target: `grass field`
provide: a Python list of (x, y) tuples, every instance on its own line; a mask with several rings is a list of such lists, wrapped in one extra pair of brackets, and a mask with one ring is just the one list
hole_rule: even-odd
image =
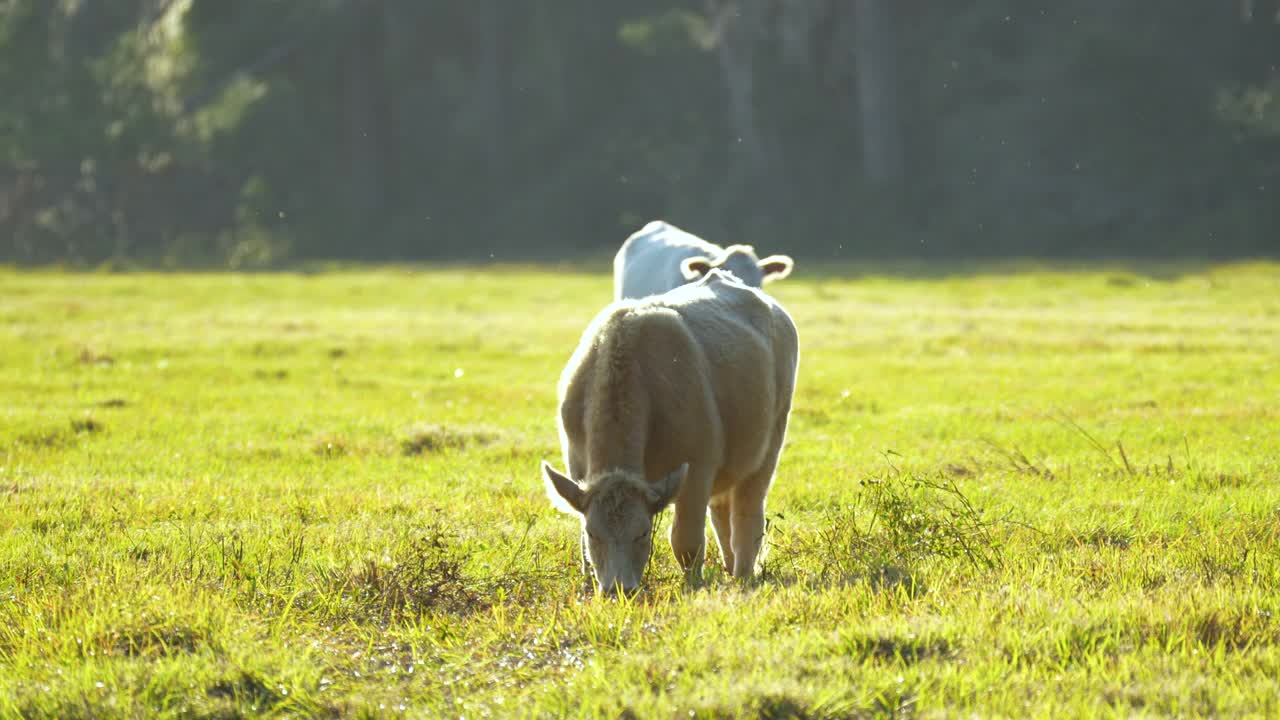
[(1273, 264), (1079, 267), (851, 268), (846, 276), (800, 264), (794, 277), (771, 287), (801, 329), (801, 367), (792, 425), (769, 504), (768, 552), (760, 581), (742, 586), (709, 563), (702, 588), (684, 588), (665, 540), (658, 543), (643, 594), (629, 601), (596, 600), (577, 571), (577, 523), (548, 505), (537, 467), (543, 457), (560, 464), (554, 421), (556, 379), (585, 324), (611, 295), (606, 270), (535, 268), (370, 269), (311, 274), (83, 274), (0, 270), (0, 717), (298, 716), (525, 717), (1280, 717), (1280, 266)]

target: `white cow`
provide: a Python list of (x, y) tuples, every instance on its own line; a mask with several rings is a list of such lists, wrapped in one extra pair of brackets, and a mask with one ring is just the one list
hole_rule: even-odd
[(607, 592), (637, 590), (652, 547), (651, 530), (654, 516), (674, 500), (675, 511), (668, 540), (688, 579), (697, 579), (703, 561), (705, 524), (708, 507), (726, 568), (736, 577), (752, 576), (764, 533), (765, 502), (786, 432), (798, 364), (798, 333), (788, 313), (770, 296), (716, 269), (698, 281), (659, 296), (614, 302), (599, 313), (585, 331), (560, 380), (558, 426), (567, 476), (544, 461), (541, 469), (552, 504), (581, 518), (584, 562), (591, 565), (600, 588)]
[(630, 236), (614, 257), (614, 299), (638, 298), (662, 293), (697, 279), (715, 267), (730, 272), (746, 285), (758, 288), (767, 282), (787, 277), (793, 269), (793, 259), (785, 255), (774, 255), (758, 260), (752, 245), (734, 245), (722, 248), (663, 221), (654, 220)]

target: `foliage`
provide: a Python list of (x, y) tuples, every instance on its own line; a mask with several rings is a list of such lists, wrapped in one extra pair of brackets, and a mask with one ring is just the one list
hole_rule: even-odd
[(79, 0), (10, 0), (0, 12), (0, 257), (23, 262), (129, 262), (264, 267), (307, 258), (543, 257), (588, 249), (611, 249), (646, 220), (661, 216), (722, 241), (745, 241), (816, 257), (1019, 255), (1251, 255), (1275, 252), (1280, 220), (1272, 198), (1280, 170), (1275, 68), (1280, 29), (1261, 6), (1246, 19), (1235, 2), (1192, 0), (1184, 3), (990, 0), (870, 2), (891, 20), (887, 54), (905, 163), (903, 182), (886, 186), (868, 180), (862, 153), (874, 139), (859, 102), (855, 12), (845, 3), (753, 0), (558, 3), (554, 7), (408, 0)]
[(654, 717), (1091, 716), (1270, 717), (1280, 712), (1280, 472), (1276, 407), (1280, 317), (1276, 264), (1196, 265), (889, 264), (815, 267), (772, 288), (796, 318), (804, 345), (790, 435), (771, 494), (764, 578), (744, 585), (724, 576), (712, 543), (703, 588), (685, 589), (669, 549), (659, 541), (642, 595), (614, 602), (591, 597), (578, 570), (576, 522), (549, 507), (536, 468), (556, 456), (555, 380), (581, 332), (611, 290), (604, 262), (592, 267), (384, 268), (256, 274), (0, 272), (0, 652), (0, 715), (20, 717), (506, 717)]
[(851, 581), (869, 581), (876, 584), (905, 585), (913, 592), (925, 592), (920, 580), (932, 562), (965, 562), (978, 569), (993, 569), (1000, 563), (999, 544), (993, 533), (998, 523), (985, 517), (950, 478), (907, 477), (896, 471), (886, 477), (860, 481), (861, 490), (851, 504), (829, 512), (816, 526), (792, 534), (777, 527), (786, 519), (777, 515), (771, 526), (778, 549), (769, 561), (770, 579), (786, 579), (795, 571), (781, 570), (780, 566), (806, 568), (818, 584)]

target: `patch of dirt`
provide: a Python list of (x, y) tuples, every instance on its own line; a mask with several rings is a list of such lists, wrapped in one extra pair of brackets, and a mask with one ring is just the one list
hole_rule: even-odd
[(461, 613), (479, 609), (485, 605), (485, 597), (475, 586), (475, 581), (464, 573), (464, 554), (451, 537), (432, 527), (400, 552), (388, 563), (369, 559), (347, 571), (345, 575), (331, 578), (368, 614), (385, 620), (404, 615), (418, 615), (434, 611)]
[(247, 701), (256, 706), (264, 709), (272, 707), (284, 700), (284, 695), (271, 687), (261, 678), (243, 671), (238, 677), (226, 679), (215, 683), (206, 690), (206, 695), (212, 698), (221, 698), (236, 701)]
[(350, 448), (347, 440), (344, 436), (331, 434), (326, 434), (318, 437), (313, 441), (312, 450), (314, 454), (328, 458), (342, 457), (348, 454)]
[(875, 658), (881, 660), (900, 660), (905, 663), (915, 663), (927, 658), (951, 656), (956, 651), (946, 640), (939, 638), (923, 638), (912, 635), (900, 636), (870, 635), (852, 637), (846, 644), (846, 648), (850, 654), (865, 658)]
[(207, 644), (207, 639), (202, 632), (191, 627), (161, 624), (157, 625), (128, 627), (111, 631), (99, 638), (99, 645), (104, 648), (106, 654), (130, 657), (162, 657), (191, 654), (198, 648)]
[(71, 420), (71, 430), (77, 434), (95, 433), (100, 432), (105, 429), (103, 424), (87, 415), (84, 417)]
[(35, 448), (49, 449), (67, 446), (71, 444), (74, 436), (62, 428), (37, 431), (30, 431), (19, 435), (16, 439), (18, 444)]
[(258, 379), (263, 380), (272, 380), (281, 381), (289, 378), (289, 373), (286, 369), (268, 370), (259, 369), (254, 371), (253, 376)]
[(106, 353), (98, 352), (88, 347), (82, 347), (77, 356), (77, 360), (80, 364), (101, 367), (108, 367), (114, 364), (115, 360), (112, 356)]
[(400, 439), (400, 445), (402, 453), (410, 456), (441, 452), (448, 450), (459, 450), (474, 446), (485, 446), (496, 442), (499, 437), (497, 433), (483, 429), (467, 428), (458, 428), (434, 424), (418, 424), (408, 429)]

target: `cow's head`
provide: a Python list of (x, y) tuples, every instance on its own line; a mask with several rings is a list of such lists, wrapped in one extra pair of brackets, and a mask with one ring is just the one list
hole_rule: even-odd
[(597, 478), (587, 487), (557, 471), (549, 463), (543, 462), (542, 469), (548, 497), (556, 508), (581, 517), (584, 560), (592, 567), (599, 589), (608, 594), (631, 593), (639, 589), (643, 573), (653, 547), (652, 533), (655, 516), (674, 499), (688, 471), (688, 463), (684, 464), (656, 483), (650, 483), (638, 475), (622, 471), (612, 471)]
[(785, 278), (791, 273), (794, 265), (793, 259), (786, 255), (772, 255), (762, 259), (757, 258), (753, 247), (749, 245), (731, 245), (715, 258), (700, 256), (686, 258), (681, 264), (681, 272), (687, 281), (695, 281), (715, 268), (733, 273), (743, 283), (752, 287), (762, 287), (764, 283)]

